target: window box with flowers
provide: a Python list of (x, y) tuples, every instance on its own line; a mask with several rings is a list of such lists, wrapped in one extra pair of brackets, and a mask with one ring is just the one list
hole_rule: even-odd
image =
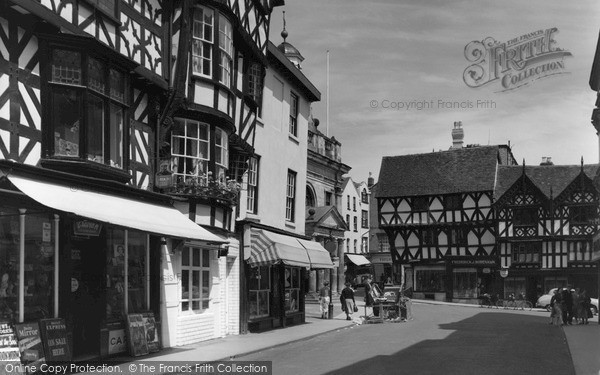
[(197, 121), (188, 119), (175, 118), (175, 126), (171, 135), (171, 156), (169, 164), (172, 175), (172, 186), (164, 189), (168, 193), (216, 200), (231, 205), (236, 204), (241, 185), (235, 180), (226, 179), (229, 157), (228, 146), (228, 136), (226, 132), (218, 127)]

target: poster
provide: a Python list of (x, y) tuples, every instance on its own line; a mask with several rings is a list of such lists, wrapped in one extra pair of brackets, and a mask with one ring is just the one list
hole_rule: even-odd
[(149, 352), (156, 352), (160, 350), (160, 346), (159, 331), (155, 319), (154, 314), (151, 312), (142, 314), (145, 326), (146, 335), (146, 339)]
[(31, 364), (38, 367), (45, 362), (45, 358), (44, 353), (39, 326), (37, 322), (31, 323), (23, 323), (15, 325), (15, 329), (22, 363), (27, 365)]
[(142, 314), (128, 314), (127, 317), (127, 328), (128, 338), (130, 353), (134, 357), (148, 354), (149, 352), (146, 337), (146, 332), (144, 320)]
[(46, 362), (56, 362), (60, 361), (63, 362), (71, 360), (71, 351), (67, 339), (67, 328), (64, 319), (56, 318), (44, 319), (40, 320), (40, 329), (43, 346), (45, 354)]
[(11, 324), (5, 321), (0, 321), (0, 373), (5, 373), (4, 369), (7, 364), (18, 365), (20, 364), (20, 355), (19, 348), (15, 333)]

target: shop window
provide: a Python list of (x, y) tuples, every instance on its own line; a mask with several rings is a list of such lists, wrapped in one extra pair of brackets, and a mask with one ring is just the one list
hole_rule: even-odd
[[(127, 237), (128, 251), (127, 255), (128, 277), (128, 313), (139, 313), (148, 310), (149, 306), (147, 304), (148, 280), (149, 279), (147, 270), (148, 260), (149, 239), (147, 234), (141, 232), (131, 231), (127, 231)], [(117, 247), (117, 257), (119, 252)]]
[(47, 125), (51, 130), (53, 141), (50, 148), (52, 156), (62, 158), (78, 158), (120, 169), (124, 169), (124, 135), (127, 130), (127, 119), (129, 83), (127, 75), (102, 57), (94, 56), (82, 51), (54, 48), (51, 52), (51, 74), (48, 78), (50, 93), (50, 105), (43, 106), (44, 110), (49, 112), (50, 121)]
[(125, 285), (124, 281), (125, 269), (125, 231), (121, 229), (115, 229), (109, 228), (107, 231), (107, 249), (106, 253), (107, 269), (106, 294), (106, 317), (107, 321), (121, 321), (125, 313)]
[[(54, 255), (55, 251), (54, 246), (55, 242), (53, 218), (48, 215), (30, 214), (25, 216), (25, 261), (24, 265), (25, 275), (24, 284), (25, 308), (24, 313), (25, 321), (30, 321), (53, 316), (54, 296), (53, 290), (54, 282)], [(5, 282), (4, 273), (0, 284)], [(18, 287), (17, 283), (14, 287)]]
[(516, 299), (520, 296), (526, 297), (525, 290), (526, 292), (526, 282), (525, 277), (510, 277), (510, 276), (504, 279), (504, 299), (508, 299), (512, 293)]
[(476, 298), (478, 293), (477, 286), (477, 273), (476, 269), (465, 269), (457, 268), (453, 270), (453, 298)]
[(19, 303), (18, 305), (19, 289), (18, 277), (19, 273), (19, 249), (20, 229), (19, 210), (3, 207), (0, 211), (0, 268), (2, 273), (0, 276), (0, 318), (13, 321), (17, 321), (19, 316)]
[(247, 202), (247, 212), (255, 214), (258, 212), (258, 162), (259, 162), (257, 157), (250, 157), (248, 164)]
[(300, 281), (300, 268), (294, 267), (285, 267), (285, 281), (284, 279), (285, 287), (285, 313), (299, 312)]
[(415, 270), (416, 291), (425, 292), (441, 292), (445, 291), (445, 269), (437, 268), (422, 268)]
[(296, 181), (296, 173), (288, 169), (286, 192), (286, 220), (290, 222), (295, 222), (295, 203)]
[(536, 225), (537, 221), (537, 208), (533, 207), (526, 208), (515, 208), (513, 212), (514, 216), (513, 217), (513, 224), (516, 226), (531, 226)]
[(544, 284), (545, 288), (544, 291), (547, 292), (554, 288), (562, 288), (567, 286), (567, 277), (557, 277), (552, 276), (548, 277), (544, 277)]
[(193, 247), (184, 247), (181, 260), (181, 284), (182, 298), (181, 303), (182, 311), (201, 311), (209, 308), (211, 284), (210, 275), (210, 250)]
[(253, 267), (250, 272), (249, 291), (249, 311), (250, 319), (257, 318), (266, 317), (270, 315), (270, 295), (271, 287), (270, 266)]

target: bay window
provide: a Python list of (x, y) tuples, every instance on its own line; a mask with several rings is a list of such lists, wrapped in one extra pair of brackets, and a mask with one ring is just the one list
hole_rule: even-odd
[(53, 140), (49, 148), (51, 156), (61, 158), (73, 158), (86, 160), (120, 169), (124, 169), (124, 141), (128, 104), (128, 91), (129, 87), (127, 77), (124, 73), (112, 67), (110, 62), (83, 52), (55, 46), (51, 51), (50, 62), (51, 67), (48, 80), (50, 105), (43, 107), (49, 114), (51, 134)]
[[(231, 87), (231, 79), (233, 72), (233, 28), (231, 23), (226, 17), (214, 10), (203, 6), (197, 6), (194, 10), (193, 18), (192, 37), (192, 70), (193, 74), (209, 78), (215, 78), (222, 84), (229, 88)], [(218, 63), (218, 71), (213, 75), (213, 55)], [(214, 42), (218, 40), (218, 45)]]
[(228, 136), (226, 132), (209, 124), (189, 119), (175, 118), (175, 126), (171, 136), (172, 169), (176, 183), (187, 183), (194, 181), (202, 185), (207, 183), (210, 175), (215, 176), (215, 181), (225, 182), (229, 164), (228, 143)]

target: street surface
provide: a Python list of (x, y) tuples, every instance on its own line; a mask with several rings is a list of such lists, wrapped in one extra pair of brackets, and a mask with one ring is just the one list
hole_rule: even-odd
[(560, 327), (549, 325), (548, 313), (539, 311), (518, 311), (444, 305), (413, 304), (414, 320), (404, 323), (366, 324), (329, 333), (313, 338), (237, 358), (242, 361), (273, 360), (273, 374), (315, 375), (320, 374), (409, 374), (413, 375), (424, 374), (550, 374), (571, 375), (575, 374), (573, 365), (563, 331)]

